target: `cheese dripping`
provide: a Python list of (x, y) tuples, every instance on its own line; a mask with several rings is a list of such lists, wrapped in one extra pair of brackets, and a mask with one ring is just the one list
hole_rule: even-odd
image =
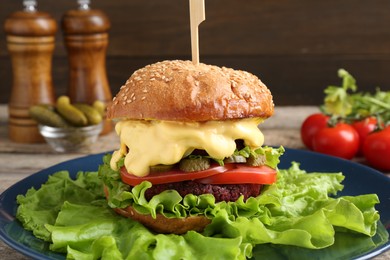
[(177, 163), (185, 156), (189, 154), (195, 149), (200, 149), (204, 150), (212, 157), (218, 159), (223, 159), (233, 154), (236, 148), (235, 140), (240, 139), (244, 140), (245, 145), (256, 149), (264, 144), (264, 137), (262, 133), (258, 128), (258, 124), (263, 121), (261, 118), (244, 119), (221, 121), (195, 122), (187, 122), (144, 120), (125, 120), (117, 123), (115, 129), (120, 139), (121, 146), (120, 149), (114, 152), (110, 164), (113, 169), (117, 170), (117, 162), (125, 155), (124, 165), (129, 173), (141, 177), (145, 176), (149, 174), (149, 167), (160, 164), (168, 165)]

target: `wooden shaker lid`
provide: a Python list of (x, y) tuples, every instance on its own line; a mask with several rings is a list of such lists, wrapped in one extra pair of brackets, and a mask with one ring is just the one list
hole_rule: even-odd
[(54, 35), (57, 29), (57, 25), (55, 20), (53, 19), (51, 15), (45, 12), (37, 11), (30, 12), (24, 11), (16, 11), (8, 16), (5, 22), (4, 27), (5, 32), (9, 35), (20, 36), (50, 36)]
[(109, 19), (105, 13), (100, 10), (96, 9), (89, 9), (85, 10), (79, 9), (74, 10), (70, 10), (66, 12), (62, 18), (62, 28), (64, 29), (64, 33), (73, 35), (82, 34), (90, 34), (103, 33), (107, 32), (110, 28), (110, 23)]

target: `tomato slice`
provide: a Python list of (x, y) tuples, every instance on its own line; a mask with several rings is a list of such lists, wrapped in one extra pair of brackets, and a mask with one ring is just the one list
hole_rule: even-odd
[(189, 181), (190, 180), (205, 184), (244, 184), (248, 183), (257, 184), (273, 184), (276, 180), (276, 170), (266, 166), (253, 167), (240, 164), (226, 164), (223, 166), (213, 166), (206, 170), (194, 172), (186, 172), (179, 170), (172, 170), (160, 173), (152, 173), (144, 177), (138, 177), (128, 173), (125, 167), (122, 167), (120, 171), (122, 181), (128, 185), (135, 186), (144, 181), (148, 181), (155, 185), (156, 184), (162, 184), (185, 181)]
[(249, 183), (254, 184), (271, 184), (277, 181), (277, 174), (275, 170), (267, 166), (252, 167), (250, 166), (236, 164), (236, 167), (222, 173), (199, 179), (194, 180), (197, 182), (205, 184), (247, 184)]
[(234, 164), (227, 164), (223, 166), (213, 166), (206, 170), (193, 172), (186, 172), (179, 170), (171, 170), (166, 172), (156, 173), (151, 173), (144, 177), (139, 177), (128, 173), (125, 167), (120, 168), (121, 177), (122, 181), (128, 185), (135, 186), (139, 184), (144, 181), (148, 181), (154, 184), (160, 184), (177, 182), (193, 180), (207, 177), (221, 173), (229, 170), (230, 169), (234, 168)]

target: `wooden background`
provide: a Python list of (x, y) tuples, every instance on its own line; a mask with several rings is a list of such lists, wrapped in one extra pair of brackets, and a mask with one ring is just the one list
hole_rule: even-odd
[[(249, 71), (260, 77), (273, 92), (276, 105), (319, 105), (323, 99), (323, 90), (327, 85), (340, 83), (336, 73), (338, 68), (344, 68), (356, 76), (360, 90), (373, 91), (378, 85), (384, 90), (390, 90), (390, 1), (386, 0), (367, 1), (363, 0), (293, 0), (206, 0), (206, 21), (200, 25), (200, 44), (201, 62), (237, 68)], [(190, 37), (188, 0), (92, 0), (92, 8), (105, 10), (111, 21), (110, 40), (107, 58), (107, 70), (111, 88), (114, 94), (134, 70), (149, 63), (165, 59), (190, 59)], [(66, 53), (60, 29), (56, 38), (56, 47), (53, 62), (53, 78), (57, 95), (65, 93), (67, 88), (68, 66)], [(0, 103), (6, 103), (9, 99), (12, 82), (12, 72), (11, 65), (7, 52), (4, 31), (0, 29)], [(51, 13), (59, 23), (63, 13), (67, 10), (76, 7), (76, 0), (39, 0), (39, 10)], [(0, 20), (2, 24), (9, 13), (22, 8), (22, 0), (0, 0)]]

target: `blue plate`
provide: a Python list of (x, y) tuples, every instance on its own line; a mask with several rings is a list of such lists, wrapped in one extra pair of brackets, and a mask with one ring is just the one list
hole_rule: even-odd
[[(64, 162), (48, 168), (34, 174), (22, 180), (11, 187), (0, 195), (0, 238), (11, 247), (24, 254), (35, 259), (65, 259), (64, 255), (52, 252), (48, 248), (48, 244), (36, 238), (29, 232), (23, 229), (19, 221), (15, 220), (15, 215), (17, 207), (16, 198), (17, 194), (25, 194), (28, 189), (32, 187), (39, 188), (42, 184), (46, 182), (49, 175), (61, 170), (68, 170), (73, 178), (78, 171), (96, 171), (101, 163), (103, 154), (96, 154)], [(390, 179), (381, 173), (373, 169), (356, 163), (324, 155), (307, 151), (290, 149), (286, 149), (286, 153), (282, 156), (282, 160), (279, 166), (282, 169), (290, 167), (292, 161), (299, 162), (302, 168), (308, 172), (342, 172), (346, 177), (343, 183), (345, 187), (343, 191), (338, 194), (343, 195), (358, 195), (370, 193), (376, 193), (380, 199), (381, 203), (376, 207), (381, 216), (381, 221), (384, 225), (387, 231), (390, 232)], [(390, 249), (390, 240), (383, 244), (366, 252), (359, 252), (351, 257), (355, 259), (369, 259)]]

